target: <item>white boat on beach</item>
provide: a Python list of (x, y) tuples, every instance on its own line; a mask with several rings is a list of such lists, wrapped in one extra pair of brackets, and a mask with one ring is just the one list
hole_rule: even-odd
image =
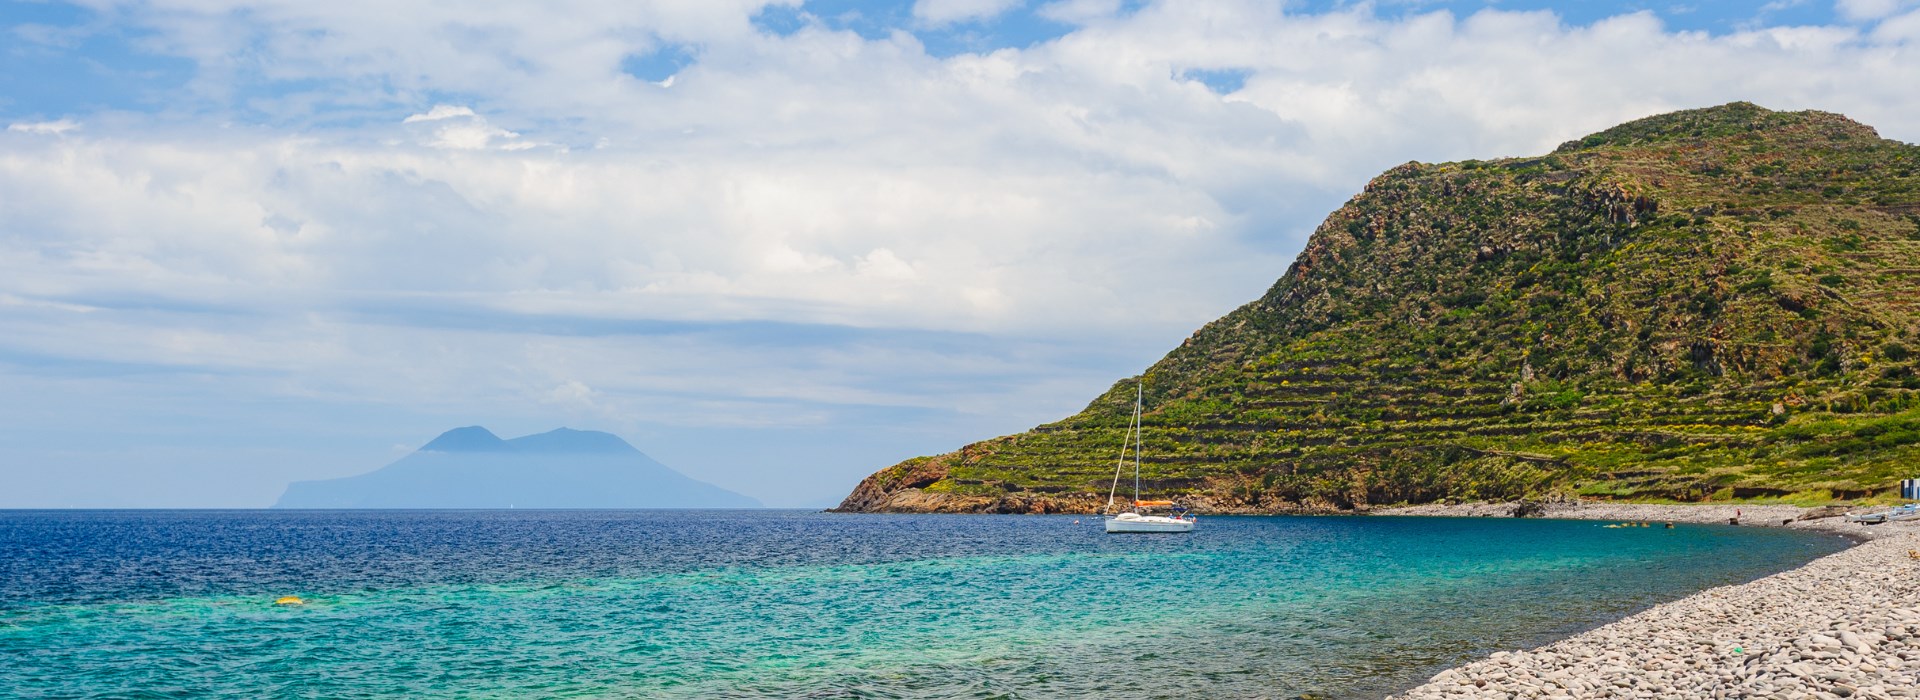
[(1879, 524), (1889, 522), (1912, 521), (1920, 518), (1920, 504), (1908, 504), (1887, 510), (1868, 513), (1846, 515), (1848, 521), (1863, 524)]
[[(1118, 462), (1106, 509), (1110, 513), (1114, 508), (1118, 482), (1127, 460), (1128, 450), (1132, 448), (1135, 468), (1132, 510), (1107, 517), (1104, 523), (1106, 533), (1186, 533), (1192, 531), (1196, 523), (1196, 517), (1169, 501), (1152, 501), (1139, 499), (1141, 455), (1143, 448), (1141, 425), (1143, 387), (1136, 386), (1136, 401), (1127, 437)], [(1145, 511), (1158, 507), (1169, 508), (1169, 515), (1155, 515)]]

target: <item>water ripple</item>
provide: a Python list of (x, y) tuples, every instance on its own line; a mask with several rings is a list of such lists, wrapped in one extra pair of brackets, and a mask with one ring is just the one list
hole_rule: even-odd
[[(146, 697), (1037, 698), (1107, 695), (1148, 698), (1374, 696), (1487, 650), (1531, 644), (1708, 586), (1746, 580), (1840, 548), (1837, 540), (1790, 532), (1706, 526), (1612, 530), (1583, 522), (1396, 518), (1207, 518), (1199, 532), (1185, 537), (1113, 537), (1071, 517), (839, 516), (803, 512), (481, 511), (473, 512), (0, 512), (0, 674), (21, 697)], [(271, 605), (289, 593), (306, 599), (303, 606)]]

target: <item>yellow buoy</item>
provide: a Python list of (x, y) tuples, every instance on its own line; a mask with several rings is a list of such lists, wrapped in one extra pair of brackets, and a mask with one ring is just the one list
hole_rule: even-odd
[(286, 596), (278, 599), (273, 603), (276, 605), (303, 605), (304, 601), (300, 598), (295, 596)]

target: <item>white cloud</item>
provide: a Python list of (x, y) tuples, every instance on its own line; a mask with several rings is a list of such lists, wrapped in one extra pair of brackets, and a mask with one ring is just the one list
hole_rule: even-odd
[(1121, 7), (1121, 0), (1056, 0), (1040, 7), (1036, 12), (1039, 16), (1063, 23), (1080, 25), (1111, 18), (1118, 13)]
[[(433, 138), (427, 143), (433, 147), (466, 150), (486, 149), (496, 140), (516, 140), (520, 134), (488, 125), (483, 120), (473, 123), (443, 126), (436, 130)], [(500, 147), (507, 150), (519, 150), (531, 146), (519, 143), (507, 143)]]
[(857, 268), (861, 275), (884, 279), (900, 281), (912, 281), (919, 275), (912, 264), (900, 258), (888, 248), (876, 248), (858, 260)]
[(7, 132), (59, 136), (79, 129), (81, 124), (68, 118), (59, 120), (36, 122), (23, 122), (8, 124)]
[(601, 414), (605, 412), (599, 400), (599, 393), (581, 381), (569, 378), (538, 397), (542, 403), (553, 405), (578, 413)]
[(476, 113), (470, 107), (439, 104), (425, 113), (414, 114), (404, 118), (403, 123), (413, 123), (425, 121), (435, 121), (460, 117), (476, 117)]
[[(317, 299), (350, 290), (457, 290), (498, 309), (681, 318), (774, 319), (991, 332), (1119, 332), (1122, 317), (1175, 327), (1198, 323), (1263, 289), (1323, 213), (1376, 172), (1397, 162), (1536, 153), (1594, 129), (1658, 111), (1749, 98), (1774, 107), (1845, 110), (1896, 135), (1914, 133), (1916, 66), (1872, 59), (1888, 40), (1842, 28), (1770, 29), (1716, 37), (1666, 31), (1650, 13), (1568, 28), (1550, 13), (1425, 14), (1387, 22), (1362, 9), (1317, 16), (1285, 15), (1267, 3), (1156, 4), (1030, 49), (934, 60), (903, 35), (872, 40), (811, 28), (785, 38), (733, 29), (754, 3), (725, 12), (679, 7), (681, 15), (574, 73), (542, 73), (556, 84), (526, 95), (510, 73), (482, 96), (513, 122), (558, 134), (506, 130), (466, 105), (439, 104), (358, 136), (279, 135), (267, 130), (152, 136), (134, 127), (0, 154), (0, 185), (35, 202), (6, 212), (12, 231), (37, 231), (24, 260), (71, 292), (149, 283), (157, 293), (189, 294), (198, 279), (292, 286)], [(451, 25), (411, 16), (383, 26), (303, 5), (270, 7), (268, 21), (346, 28), (266, 47), (293, 64), (320, 68), (363, 33), (446, 32)], [(693, 76), (666, 93), (619, 81), (615, 67), (653, 34), (712, 37)], [(591, 44), (618, 16), (569, 25), (579, 37), (499, 23), (512, 12), (492, 9), (467, 20), (508, 46)], [(1177, 76), (1222, 67), (1247, 71), (1246, 86), (1227, 100)], [(378, 52), (338, 70), (399, 75), (402, 59)], [(568, 153), (538, 145), (573, 136), (597, 147)], [(415, 68), (432, 77), (458, 70), (429, 61)], [(593, 95), (591, 106), (546, 94)]]
[(491, 148), (509, 151), (527, 150), (544, 144), (521, 139), (518, 133), (491, 125), (486, 119), (467, 106), (436, 105), (428, 112), (407, 116), (402, 124), (432, 123), (426, 137), (419, 139), (421, 143), (434, 148), (464, 150), (479, 150)]
[(0, 307), (19, 307), (33, 309), (59, 310), (74, 313), (89, 313), (102, 310), (96, 307), (80, 304), (63, 303), (38, 299), (28, 299), (10, 294), (0, 294)]
[(1920, 44), (1920, 9), (1887, 19), (1874, 26), (1874, 38), (1882, 43), (1889, 44), (1905, 43), (1910, 46)]
[(960, 22), (985, 20), (994, 18), (1016, 7), (1023, 5), (1025, 0), (916, 0), (913, 6), (912, 13), (915, 18), (929, 25), (938, 26)]
[(1835, 7), (1843, 17), (1858, 21), (1871, 21), (1885, 18), (1920, 4), (1914, 0), (1836, 0)]

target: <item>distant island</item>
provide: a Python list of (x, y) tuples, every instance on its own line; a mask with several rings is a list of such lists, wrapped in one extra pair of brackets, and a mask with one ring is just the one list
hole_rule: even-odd
[(758, 500), (688, 477), (648, 457), (617, 436), (605, 432), (565, 429), (504, 440), (485, 428), (474, 426), (447, 431), (415, 452), (378, 470), (350, 477), (292, 483), (273, 508), (761, 508)]
[(1264, 296), (1199, 329), (1139, 377), (1121, 380), (1076, 416), (882, 469), (858, 485), (838, 510), (869, 512), (1086, 512), (1103, 507), (1140, 383), (1145, 392), (1143, 492), (1150, 499), (1178, 498), (1207, 512), (1359, 511), (1382, 504), (1556, 498), (1707, 502), (1775, 498), (1812, 503), (1887, 495), (1920, 464), (1920, 150), (1835, 113), (1772, 111), (1746, 102), (1644, 118), (1575, 140), (1541, 156), (1392, 167), (1324, 221), (1295, 262)]

